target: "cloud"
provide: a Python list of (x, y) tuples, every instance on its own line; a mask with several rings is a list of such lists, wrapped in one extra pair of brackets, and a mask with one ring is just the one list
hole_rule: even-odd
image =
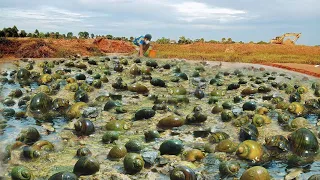
[(177, 18), (182, 21), (193, 22), (197, 20), (213, 20), (221, 22), (226, 22), (238, 20), (245, 19), (246, 11), (233, 9), (229, 8), (215, 7), (211, 7), (205, 3), (195, 2), (189, 1), (191, 2), (185, 2), (171, 5), (176, 11), (176, 12), (181, 16)]
[(6, 18), (14, 21), (18, 20), (19, 21), (38, 21), (42, 23), (63, 23), (78, 22), (82, 21), (86, 18), (89, 18), (90, 16), (78, 13), (73, 12), (66, 10), (53, 7), (45, 6), (43, 6), (38, 9), (32, 9), (10, 8), (0, 8), (0, 15), (2, 18)]

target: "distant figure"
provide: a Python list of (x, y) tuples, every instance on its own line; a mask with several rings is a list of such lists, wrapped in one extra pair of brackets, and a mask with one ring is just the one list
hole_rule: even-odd
[(146, 34), (145, 36), (141, 36), (137, 38), (134, 39), (133, 43), (137, 46), (139, 47), (135, 48), (139, 51), (138, 56), (143, 57), (144, 54), (148, 49), (150, 45), (150, 42), (152, 38), (151, 34)]

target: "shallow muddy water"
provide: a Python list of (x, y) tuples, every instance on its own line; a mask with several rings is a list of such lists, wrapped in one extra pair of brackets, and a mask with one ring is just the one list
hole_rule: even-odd
[[(213, 150), (217, 145), (208, 140), (215, 132), (220, 131), (227, 133), (234, 144), (242, 143), (239, 139), (240, 127), (234, 127), (233, 122), (239, 117), (246, 116), (250, 119), (244, 126), (250, 123), (254, 114), (258, 113), (258, 108), (265, 107), (268, 111), (264, 114), (272, 120), (258, 128), (259, 134), (257, 141), (260, 145), (264, 145), (266, 137), (281, 135), (286, 137), (297, 129), (286, 129), (278, 121), (279, 114), (285, 113), (289, 114), (291, 120), (300, 117), (306, 118), (308, 123), (302, 125), (315, 134), (318, 141), (318, 133), (319, 109), (306, 109), (303, 113), (298, 115), (285, 109), (278, 109), (271, 99), (278, 97), (289, 104), (290, 96), (295, 93), (299, 87), (306, 87), (307, 91), (301, 93), (300, 104), (304, 105), (306, 100), (314, 99), (319, 100), (315, 95), (316, 90), (311, 87), (317, 83), (320, 84), (320, 80), (311, 76), (271, 67), (259, 65), (240, 63), (201, 62), (175, 59), (155, 60), (158, 66), (153, 68), (153, 62), (148, 59), (141, 59), (141, 63), (137, 62), (135, 57), (118, 56), (90, 57), (95, 63), (82, 58), (68, 59), (36, 60), (31, 71), (43, 73), (43, 66), (50, 66), (44, 61), (50, 62), (51, 77), (59, 71), (64, 73), (50, 82), (39, 82), (38, 78), (30, 79), (30, 86), (20, 86), (17, 77), (17, 73), (11, 73), (26, 67), (32, 60), (28, 62), (18, 61), (14, 63), (1, 63), (0, 72), (8, 72), (1, 75), (0, 94), (1, 123), (0, 146), (1, 157), (0, 168), (0, 177), (10, 178), (12, 169), (16, 166), (21, 165), (26, 167), (32, 172), (34, 179), (47, 179), (55, 173), (66, 171), (72, 172), (77, 161), (76, 152), (80, 147), (88, 147), (99, 164), (99, 170), (92, 175), (80, 176), (79, 179), (158, 179), (165, 180), (170, 179), (170, 174), (174, 168), (181, 165), (191, 167), (198, 179), (220, 179), (219, 166), (221, 162), (234, 160), (240, 163), (240, 170), (234, 177), (229, 176), (224, 179), (240, 178), (243, 172), (251, 166), (264, 166), (273, 179), (284, 179), (291, 171), (298, 172), (300, 179), (308, 179), (311, 175), (320, 174), (320, 159), (317, 153), (312, 157), (313, 162), (299, 166), (289, 167), (284, 159), (272, 157), (265, 162), (255, 162), (239, 157), (236, 153), (210, 152), (204, 148), (209, 145)], [(90, 85), (86, 90), (88, 97), (86, 101), (86, 106), (95, 108), (95, 115), (86, 116), (82, 110), (78, 118), (67, 118), (67, 112), (50, 114), (51, 119), (38, 117), (43, 115), (30, 112), (30, 99), (25, 106), (19, 106), (19, 101), (25, 96), (31, 97), (44, 91), (40, 85), (49, 87), (49, 91), (44, 92), (54, 100), (58, 98), (68, 99), (70, 105), (76, 104), (75, 93), (66, 87), (72, 80), (66, 78), (73, 78), (75, 83)], [(23, 154), (23, 147), (12, 149), (10, 158), (4, 149), (15, 142), (22, 129), (33, 127), (39, 131), (42, 140), (46, 140), (54, 144), (54, 150), (50, 151), (41, 150), (40, 157), (28, 159)], [(136, 140), (142, 144), (140, 153), (146, 163), (144, 168), (136, 174), (128, 174), (123, 165), (124, 158), (115, 160), (108, 157), (109, 152), (115, 145), (124, 145), (131, 140)], [(119, 138), (112, 143), (102, 143), (102, 137), (107, 132), (106, 124), (114, 120), (123, 122), (129, 127), (119, 131)], [(183, 150), (175, 155), (160, 155), (159, 148), (164, 141), (173, 139), (182, 141)], [(78, 134), (73, 126), (80, 119), (90, 120), (94, 124), (95, 132), (88, 136)], [(152, 117), (139, 120), (135, 119), (135, 113), (142, 108), (151, 108), (160, 102), (165, 106), (165, 110), (156, 110)], [(116, 83), (119, 77), (128, 87), (138, 83), (148, 89), (148, 93), (140, 93), (114, 88), (112, 84)], [(212, 109), (215, 105), (223, 105), (233, 113), (232, 120), (223, 123), (220, 112), (213, 115)], [(162, 127), (158, 125), (160, 120), (171, 115), (184, 120), (182, 124), (176, 127)], [(194, 107), (200, 107), (200, 112), (206, 116), (206, 120), (202, 122), (191, 123), (184, 119), (194, 112)], [(263, 86), (270, 87), (270, 92), (258, 92), (251, 95), (243, 95), (242, 91), (246, 88), (251, 87), (257, 89)], [(187, 152), (195, 149), (202, 151), (204, 157), (192, 162), (185, 156)], [(150, 142), (145, 141), (144, 133), (150, 130), (156, 130), (160, 131), (160, 137)], [(97, 73), (107, 79), (100, 88), (90, 86), (94, 79), (99, 79)], [(4, 109), (13, 109), (17, 115), (21, 111), (25, 113), (24, 117), (20, 118), (15, 115), (8, 117), (3, 115)], [(125, 112), (114, 107), (109, 110), (104, 109), (105, 103), (118, 101)], [(249, 101), (255, 102), (257, 109), (250, 111), (243, 111), (243, 104)], [(149, 77), (158, 78), (165, 82), (165, 87), (151, 85)], [(231, 83), (238, 84), (241, 77), (246, 83), (240, 84), (235, 90), (226, 90)], [(20, 97), (10, 97), (10, 92), (19, 88), (24, 94)], [(86, 68), (65, 66), (69, 62), (86, 64)], [(133, 75), (131, 68), (136, 64), (141, 73)], [(203, 96), (196, 97), (194, 93), (198, 87), (203, 92)], [(61, 87), (53, 92), (52, 88), (53, 84), (58, 82)], [(12, 99), (15, 105), (5, 105), (4, 101)], [(85, 75), (85, 80), (74, 79), (80, 74)], [(240, 102), (234, 102), (234, 96), (242, 96)], [(98, 96), (105, 96), (105, 101), (97, 101)], [(114, 68), (118, 64), (123, 67), (123, 71)], [(224, 91), (225, 95), (214, 95), (219, 91)], [(270, 100), (263, 99), (265, 95), (270, 95)], [(197, 137), (194, 132), (199, 132), (202, 137)], [(287, 88), (278, 88), (285, 83)], [(271, 86), (272, 82), (276, 83), (280, 86)], [(184, 89), (177, 92), (178, 87)], [(71, 106), (66, 106), (65, 112)], [(285, 153), (292, 153), (292, 149)], [(163, 68), (166, 63), (169, 67)], [(188, 80), (182, 74), (187, 75)]]

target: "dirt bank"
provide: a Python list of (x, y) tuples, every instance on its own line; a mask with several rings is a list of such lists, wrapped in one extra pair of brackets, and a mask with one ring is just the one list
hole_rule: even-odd
[(129, 42), (113, 40), (109, 40), (104, 38), (94, 39), (73, 39), (69, 40), (65, 39), (50, 39), (28, 38), (10, 38), (6, 39), (0, 39), (0, 58), (59, 58), (66, 57), (78, 54), (82, 55), (91, 56), (95, 56), (102, 55), (105, 53), (130, 53), (135, 50), (132, 44)]
[(262, 63), (265, 65), (269, 66), (276, 67), (289, 70), (292, 71), (298, 72), (309, 75), (320, 78), (320, 66), (311, 65), (307, 64), (303, 64), (287, 63)]

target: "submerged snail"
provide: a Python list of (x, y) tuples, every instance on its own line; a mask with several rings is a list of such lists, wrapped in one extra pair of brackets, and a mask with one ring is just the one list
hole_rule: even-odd
[(222, 176), (222, 177), (227, 176), (235, 176), (238, 172), (240, 170), (240, 166), (239, 162), (233, 161), (224, 161), (226, 162), (221, 162), (219, 166), (219, 171)]
[(94, 125), (90, 120), (84, 119), (85, 120), (80, 120), (78, 121), (74, 124), (75, 130), (79, 135), (83, 135), (87, 136), (93, 134), (95, 130)]
[(76, 155), (77, 157), (90, 156), (92, 155), (92, 153), (89, 148), (83, 147), (81, 148), (79, 148), (76, 153)]
[(141, 155), (134, 153), (130, 153), (126, 155), (123, 162), (125, 171), (129, 174), (135, 174), (139, 172), (143, 169), (145, 163), (144, 162), (143, 157), (142, 159)]
[(31, 171), (31, 170), (24, 166), (17, 166), (13, 168), (11, 172), (11, 176), (12, 180), (29, 180), (33, 179), (33, 175)]
[(170, 176), (170, 180), (194, 180), (198, 179), (196, 177), (195, 171), (190, 168), (186, 166), (179, 166), (175, 168), (171, 171)]

